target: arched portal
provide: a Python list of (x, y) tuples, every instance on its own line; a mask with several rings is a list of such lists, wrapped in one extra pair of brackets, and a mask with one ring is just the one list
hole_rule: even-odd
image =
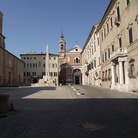
[(82, 83), (82, 74), (80, 69), (75, 69), (73, 72), (73, 80), (74, 84), (78, 84), (78, 85)]

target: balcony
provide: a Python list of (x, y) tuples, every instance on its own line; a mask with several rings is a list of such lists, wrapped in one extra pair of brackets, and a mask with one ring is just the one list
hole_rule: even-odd
[(119, 26), (121, 22), (120, 23), (120, 18), (119, 17), (115, 17), (115, 19), (114, 24), (118, 27)]
[(111, 60), (115, 59), (119, 57), (123, 57), (127, 55), (127, 49), (121, 48), (118, 49), (111, 53), (111, 58), (110, 56)]

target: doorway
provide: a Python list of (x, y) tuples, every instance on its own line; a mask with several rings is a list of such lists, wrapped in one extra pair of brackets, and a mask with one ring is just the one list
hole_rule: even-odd
[(80, 76), (75, 76), (75, 84), (80, 84), (79, 77)]
[(33, 79), (33, 83), (37, 83), (38, 82), (37, 79)]

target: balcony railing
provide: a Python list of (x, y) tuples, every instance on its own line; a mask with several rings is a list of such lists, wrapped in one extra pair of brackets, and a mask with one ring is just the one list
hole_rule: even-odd
[(111, 53), (111, 59), (117, 58), (119, 56), (123, 56), (127, 55), (127, 49), (121, 48), (118, 49)]

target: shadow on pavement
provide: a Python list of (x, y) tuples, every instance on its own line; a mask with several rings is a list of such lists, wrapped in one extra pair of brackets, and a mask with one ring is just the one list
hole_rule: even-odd
[(62, 138), (68, 137), (66, 138), (87, 137), (103, 137), (107, 138), (116, 137), (138, 137), (138, 109), (137, 107), (138, 103), (138, 99), (103, 99), (98, 99), (17, 99), (11, 100), (14, 104), (17, 111), (10, 113), (8, 117), (0, 119), (0, 136), (10, 138), (14, 137), (15, 138), (31, 137), (35, 138), (40, 137), (53, 137)]

